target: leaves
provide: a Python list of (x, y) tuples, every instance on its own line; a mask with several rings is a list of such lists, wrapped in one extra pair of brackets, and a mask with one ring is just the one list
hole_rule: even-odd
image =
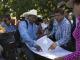
[[(18, 19), (19, 17), (22, 13), (29, 11), (27, 10), (35, 9), (39, 12), (37, 13), (40, 14), (45, 17), (47, 17), (51, 14), (54, 9), (56, 9), (59, 2), (64, 1), (62, 0), (0, 0), (0, 13), (1, 15), (9, 13), (11, 13), (17, 17)], [(65, 1), (66, 1), (67, 0), (65, 0)]]

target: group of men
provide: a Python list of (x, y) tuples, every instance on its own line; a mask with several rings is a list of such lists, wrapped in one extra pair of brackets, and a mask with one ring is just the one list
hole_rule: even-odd
[[(24, 19), (19, 22), (18, 29), (20, 33), (21, 39), (22, 37), (22, 42), (26, 44), (26, 52), (28, 59), (29, 60), (35, 60), (34, 56), (34, 52), (33, 54), (32, 51), (28, 48), (31, 47), (35, 47), (37, 51), (41, 51), (42, 50), (40, 46), (38, 46), (35, 42), (38, 38), (37, 34), (39, 33), (37, 32), (41, 32), (40, 29), (43, 30), (41, 28), (41, 24), (40, 26), (41, 22), (39, 23), (40, 22), (36, 22), (38, 19), (36, 15), (32, 14), (28, 14), (28, 16), (27, 14), (25, 18), (24, 16)], [(71, 38), (71, 25), (69, 21), (64, 15), (64, 11), (61, 9), (56, 9), (53, 14), (54, 14), (53, 24), (52, 31), (51, 30), (50, 35), (54, 37), (55, 39), (52, 40), (53, 42), (49, 49), (54, 49), (58, 46), (64, 46), (66, 49), (67, 44)], [(43, 33), (45, 32), (42, 32), (42, 37), (44, 34)], [(38, 23), (40, 24), (37, 24)]]

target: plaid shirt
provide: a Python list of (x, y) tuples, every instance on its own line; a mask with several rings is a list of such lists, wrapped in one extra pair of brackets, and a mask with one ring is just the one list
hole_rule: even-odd
[(64, 57), (64, 60), (80, 60), (80, 20), (79, 18), (79, 22), (78, 22), (76, 27), (73, 33), (73, 35), (76, 40), (76, 51), (71, 54)]

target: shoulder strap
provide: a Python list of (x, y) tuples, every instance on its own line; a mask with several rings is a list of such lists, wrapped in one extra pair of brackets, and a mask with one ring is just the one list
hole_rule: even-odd
[(26, 22), (27, 28), (28, 30), (28, 21), (27, 20), (23, 20)]
[(53, 20), (51, 20), (49, 24), (49, 28), (48, 26), (50, 32), (51, 30), (52, 32), (53, 26)]

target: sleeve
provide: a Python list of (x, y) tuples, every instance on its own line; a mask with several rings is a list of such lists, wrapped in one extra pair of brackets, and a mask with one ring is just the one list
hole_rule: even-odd
[(34, 46), (34, 40), (32, 40), (28, 33), (28, 29), (27, 31), (26, 26), (27, 28), (26, 23), (25, 21), (21, 21), (19, 24), (19, 27), (18, 28), (22, 39), (24, 43), (26, 43), (30, 46)]
[(76, 40), (76, 51), (71, 54), (68, 55), (64, 57), (64, 60), (80, 60), (80, 31), (79, 33), (80, 29), (80, 24), (79, 22), (75, 30), (73, 35), (75, 36)]
[(62, 29), (62, 37), (60, 38), (61, 39), (56, 42), (58, 46), (64, 45), (65, 44), (70, 40), (71, 32), (71, 25), (69, 24), (67, 24), (63, 26)]
[(64, 56), (64, 60), (80, 60), (80, 51), (77, 51), (73, 52), (73, 53), (66, 56)]
[(51, 35), (54, 35), (56, 30), (57, 30), (57, 26), (58, 26), (56, 21), (54, 21), (52, 25), (52, 28)]

